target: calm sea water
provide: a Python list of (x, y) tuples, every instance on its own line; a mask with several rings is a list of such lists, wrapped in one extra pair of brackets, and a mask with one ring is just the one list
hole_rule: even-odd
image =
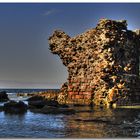
[[(4, 112), (0, 112), (0, 138), (113, 138), (126, 137), (124, 138), (132, 137), (130, 138), (135, 137), (140, 138), (140, 110), (138, 109), (98, 109), (86, 107), (77, 107), (74, 109), (79, 110), (83, 110), (79, 113), (78, 113), (71, 115), (61, 115), (63, 114), (57, 115), (46, 114), (34, 113), (29, 111), (24, 114), (20, 115), (16, 115), (6, 114)], [(21, 100), (20, 99), (16, 97), (12, 99), (19, 100)], [(12, 97), (15, 95), (11, 96)]]

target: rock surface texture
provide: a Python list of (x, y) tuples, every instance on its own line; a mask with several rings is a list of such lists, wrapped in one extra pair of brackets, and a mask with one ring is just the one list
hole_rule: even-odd
[(72, 38), (62, 31), (57, 30), (53, 34), (49, 39), (49, 42), (51, 53), (59, 55), (63, 63), (67, 68), (69, 73), (67, 82), (62, 85), (60, 94), (58, 96), (58, 101), (61, 103), (73, 104), (90, 105), (92, 104), (97, 105), (104, 105), (108, 106), (113, 105), (125, 105), (130, 104), (135, 101), (136, 94), (140, 94), (137, 91), (139, 84), (139, 62), (140, 40), (140, 30), (133, 31), (127, 30), (127, 24), (126, 20), (116, 21), (115, 20), (101, 19), (95, 28), (89, 30), (82, 34)]

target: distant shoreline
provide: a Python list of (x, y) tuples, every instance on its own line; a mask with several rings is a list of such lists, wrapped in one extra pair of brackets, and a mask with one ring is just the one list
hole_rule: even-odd
[(4, 89), (0, 88), (0, 93), (2, 91), (6, 91), (8, 93), (21, 93), (19, 92), (24, 93), (36, 92), (47, 91), (51, 90), (58, 91), (61, 89), (43, 89), (45, 88), (41, 89), (40, 88), (38, 89), (26, 89), (20, 88), (22, 89), (19, 88), (15, 89), (17, 88), (11, 89), (13, 88), (9, 89), (11, 88), (6, 88)]

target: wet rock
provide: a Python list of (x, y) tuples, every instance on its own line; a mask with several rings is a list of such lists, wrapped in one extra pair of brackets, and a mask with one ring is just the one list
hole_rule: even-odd
[(24, 102), (20, 101), (19, 102), (13, 101), (9, 101), (9, 102), (4, 104), (3, 110), (7, 113), (18, 113), (16, 114), (21, 113), (25, 113), (27, 110), (27, 106)]
[(75, 113), (75, 110), (70, 108), (65, 108), (59, 107), (49, 106), (45, 105), (43, 108), (39, 109), (35, 109), (35, 108), (30, 110), (33, 112), (39, 113), (50, 114), (65, 114), (69, 115)]
[(46, 104), (45, 100), (37, 100), (35, 101), (28, 101), (28, 107), (31, 108), (43, 108)]
[(40, 108), (44, 107), (46, 103), (45, 104), (45, 99), (41, 96), (34, 96), (30, 97), (29, 99), (27, 99), (29, 107), (28, 105), (28, 107), (31, 108)]
[(58, 55), (61, 59), (64, 65), (67, 67), (69, 74), (67, 81), (62, 86), (59, 94), (56, 100), (61, 104), (69, 104), (90, 105), (92, 104), (102, 106), (110, 106), (114, 104), (119, 105), (128, 104), (136, 100), (136, 94), (133, 90), (139, 88), (140, 79), (139, 78), (139, 56), (140, 46), (139, 48), (140, 40), (140, 34), (139, 30), (133, 31), (127, 30), (127, 20), (120, 20), (120, 21), (105, 19), (101, 19), (95, 28), (89, 30), (77, 36), (72, 38), (62, 31), (55, 31), (49, 39), (49, 43), (51, 52)]
[(0, 94), (0, 102), (4, 102), (9, 100), (8, 96), (6, 92), (7, 91), (1, 91)]
[(48, 106), (59, 107), (68, 108), (68, 105), (63, 104), (59, 104), (58, 101), (54, 100), (50, 100), (45, 98), (46, 97), (38, 96), (34, 96), (30, 98), (29, 97), (28, 102), (29, 108), (43, 108), (46, 104)]

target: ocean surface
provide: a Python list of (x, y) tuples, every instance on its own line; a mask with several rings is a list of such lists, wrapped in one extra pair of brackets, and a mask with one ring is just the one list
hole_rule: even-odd
[[(101, 108), (79, 107), (75, 107), (76, 110), (79, 110), (79, 113), (74, 114), (70, 115), (65, 115), (61, 114), (59, 115), (45, 114), (35, 113), (28, 111), (24, 114), (17, 115), (11, 114), (7, 114), (3, 112), (0, 112), (0, 138), (140, 138), (140, 109), (105, 109)], [(7, 93), (9, 94), (9, 98), (13, 100), (23, 100), (23, 101), (28, 97), (24, 98), (18, 97), (17, 98), (16, 93)], [(0, 103), (1, 106), (4, 103)], [(27, 103), (26, 100), (25, 103)]]

